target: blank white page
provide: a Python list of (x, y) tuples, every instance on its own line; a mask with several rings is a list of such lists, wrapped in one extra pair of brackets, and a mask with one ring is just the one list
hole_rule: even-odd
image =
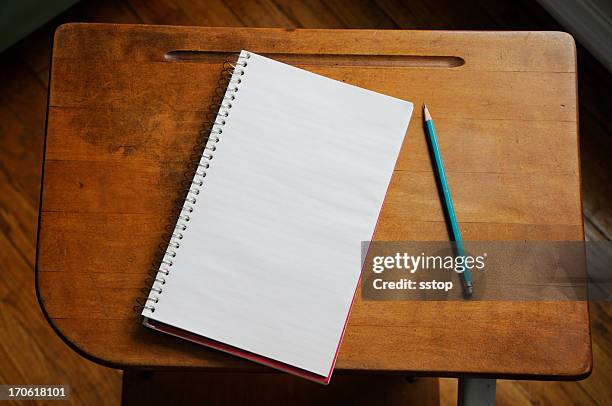
[(161, 294), (153, 312), (145, 308), (144, 316), (322, 376), (330, 375), (361, 271), (361, 242), (371, 239), (412, 112), (411, 103), (320, 76), (258, 55), (251, 52), (228, 117), (186, 230)]

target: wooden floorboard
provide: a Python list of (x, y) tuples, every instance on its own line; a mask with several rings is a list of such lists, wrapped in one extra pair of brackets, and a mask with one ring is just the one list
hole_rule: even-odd
[[(96, 365), (78, 356), (58, 338), (43, 318), (35, 297), (33, 272), (44, 124), (51, 42), (55, 27), (63, 22), (76, 21), (218, 26), (258, 26), (300, 28), (480, 29), (560, 30), (559, 26), (535, 1), (443, 0), (402, 1), (392, 0), (312, 0), (308, 1), (278, 0), (213, 0), (205, 2), (182, 0), (84, 0), (0, 55), (0, 147), (0, 360), (0, 383), (69, 383), (73, 390), (73, 404), (117, 404), (120, 398), (121, 372)], [(590, 240), (610, 240), (612, 236), (612, 159), (612, 104), (608, 101), (612, 88), (612, 75), (578, 45), (579, 95), (585, 233)], [(609, 330), (612, 325), (612, 308), (609, 303), (597, 302), (591, 304), (594, 365), (594, 372), (588, 379), (578, 382), (500, 381), (498, 385), (498, 405), (556, 404), (612, 404), (612, 349)], [(450, 405), (456, 401), (456, 380), (442, 378), (440, 388), (441, 404)]]
[(69, 384), (72, 388), (74, 404), (117, 404), (120, 398), (121, 372), (108, 369), (86, 361), (66, 346), (52, 330), (43, 316), (39, 308), (35, 293), (33, 268), (35, 251), (38, 196), (46, 98), (46, 90), (35, 71), (29, 69), (16, 55), (16, 50), (12, 49), (0, 56), (0, 74), (4, 79), (0, 86), (0, 290), (0, 384)]

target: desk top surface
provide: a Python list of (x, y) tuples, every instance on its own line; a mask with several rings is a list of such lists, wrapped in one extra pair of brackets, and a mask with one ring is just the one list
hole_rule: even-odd
[[(142, 26), (99, 24), (70, 24), (58, 28), (53, 51), (37, 264), (37, 288), (42, 307), (50, 323), (68, 343), (88, 357), (118, 367), (194, 367), (236, 369), (263, 369), (244, 360), (145, 329), (133, 309), (170, 215), (184, 169), (216, 83), (224, 59), (243, 48), (340, 80), (420, 104), (426, 101), (435, 117), (448, 178), (464, 240), (583, 240), (578, 145), (575, 45), (568, 34), (547, 32), (471, 32), (351, 30), (303, 30)], [(416, 374), (577, 378), (591, 371), (591, 353), (587, 302), (364, 302), (357, 297), (336, 367), (345, 370), (400, 371)], [(375, 240), (448, 240), (448, 235), (417, 107), (395, 169), (375, 236)]]

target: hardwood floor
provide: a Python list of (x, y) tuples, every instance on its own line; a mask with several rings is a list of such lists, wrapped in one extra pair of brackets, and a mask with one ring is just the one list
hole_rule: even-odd
[[(118, 404), (121, 393), (121, 372), (96, 365), (78, 356), (58, 338), (43, 318), (35, 297), (33, 268), (35, 253), (37, 217), (51, 41), (55, 27), (63, 22), (76, 21), (218, 26), (255, 26), (321, 28), (352, 28), (557, 30), (561, 29), (535, 1), (439, 0), (404, 1), (382, 0), (312, 0), (303, 2), (288, 0), (212, 0), (204, 2), (181, 0), (94, 0), (82, 2), (0, 55), (0, 207), (0, 384), (55, 384), (64, 383), (72, 385), (72, 402), (78, 404)], [(612, 75), (579, 45), (579, 95), (585, 234), (589, 240), (608, 240), (612, 239), (612, 159), (612, 104), (608, 99), (612, 89)], [(609, 303), (593, 302), (591, 306), (594, 370), (589, 378), (580, 382), (499, 381), (498, 386), (498, 404), (612, 404), (612, 349), (609, 330), (612, 325), (612, 308)], [(453, 404), (456, 394), (456, 379), (441, 379), (441, 405)]]

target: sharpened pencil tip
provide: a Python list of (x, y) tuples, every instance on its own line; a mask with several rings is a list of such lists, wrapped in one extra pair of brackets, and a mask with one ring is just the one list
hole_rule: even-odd
[(427, 104), (423, 104), (423, 112), (425, 121), (431, 121), (432, 119), (432, 118), (426, 105)]

